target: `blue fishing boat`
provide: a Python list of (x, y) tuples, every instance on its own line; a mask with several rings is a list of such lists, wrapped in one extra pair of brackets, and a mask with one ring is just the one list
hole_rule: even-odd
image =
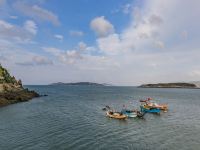
[(160, 113), (162, 111), (160, 109), (156, 108), (151, 108), (144, 106), (140, 106), (141, 110), (141, 112), (148, 113)]

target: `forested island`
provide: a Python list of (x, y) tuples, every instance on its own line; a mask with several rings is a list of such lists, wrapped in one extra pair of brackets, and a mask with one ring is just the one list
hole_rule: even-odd
[(141, 88), (200, 88), (195, 85), (197, 84), (191, 83), (186, 83), (182, 82), (184, 83), (165, 83), (151, 84), (144, 84), (138, 87)]
[(30, 91), (30, 90), (24, 88), (21, 80), (16, 80), (15, 77), (10, 75), (6, 68), (2, 67), (1, 63), (0, 65), (0, 106), (3, 106), (19, 102), (22, 102), (27, 101), (35, 97), (39, 97), (40, 95), (34, 91)]
[(66, 83), (59, 82), (57, 83), (53, 83), (49, 85), (80, 85), (93, 86), (106, 86), (109, 84), (102, 84), (91, 82), (80, 82)]

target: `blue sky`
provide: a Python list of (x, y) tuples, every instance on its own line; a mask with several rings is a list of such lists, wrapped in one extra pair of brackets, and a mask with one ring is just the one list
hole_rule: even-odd
[[(108, 1), (104, 0), (97, 2), (93, 0), (78, 0), (60, 1), (52, 0), (50, 1), (34, 1), (30, 2), (24, 1), (17, 1), (13, 3), (13, 1), (7, 1), (10, 12), (13, 16), (18, 16), (18, 19), (6, 18), (5, 20), (18, 25), (22, 25), (25, 21), (32, 18), (23, 14), (16, 10), (15, 3), (22, 3), (29, 6), (36, 5), (55, 14), (58, 18), (60, 24), (56, 25), (52, 24), (52, 22), (47, 22), (40, 20), (35, 19), (38, 27), (38, 34), (34, 38), (35, 41), (39, 41), (39, 43), (44, 44), (50, 45), (65, 49), (72, 49), (78, 42), (82, 40), (89, 44), (95, 44), (95, 36), (94, 32), (90, 28), (90, 21), (94, 18), (98, 16), (104, 16), (111, 22), (115, 25), (115, 31), (119, 32), (124, 29), (124, 27), (128, 25), (130, 19), (129, 15), (123, 13), (123, 8), (126, 4), (133, 3), (132, 1), (128, 0), (120, 1), (122, 0), (112, 0)], [(75, 38), (70, 35), (70, 31), (79, 31), (83, 32), (84, 36), (82, 36)], [(63, 41), (55, 40), (54, 35), (55, 34), (64, 36)], [(14, 11), (10, 10), (14, 7)]]
[(171, 0), (167, 1), (151, 0), (103, 0), (99, 1), (91, 0), (69, 0), (65, 1), (57, 0), (0, 0), (0, 62), (9, 69), (12, 74), (21, 79), (26, 84), (46, 84), (54, 82), (70, 82), (87, 81), (103, 83), (109, 83), (117, 85), (136, 85), (144, 83), (191, 81), (200, 79), (200, 66), (199, 62), (200, 46), (199, 42), (200, 36), (199, 26), (200, 24), (200, 11), (198, 7), (200, 4), (197, 0), (185, 1), (187, 0)]

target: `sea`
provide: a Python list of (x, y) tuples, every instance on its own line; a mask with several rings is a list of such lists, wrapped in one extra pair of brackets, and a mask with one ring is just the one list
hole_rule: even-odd
[[(46, 94), (49, 96), (36, 98), (29, 101), (15, 104), (0, 108), (0, 150), (200, 150), (200, 89), (150, 88), (108, 86), (64, 85), (48, 85), (44, 86), (27, 86), (29, 89), (34, 90), (41, 94)], [(140, 109), (139, 99), (144, 99), (149, 97), (153, 98), (156, 102), (168, 104), (170, 110), (164, 114), (164, 112), (159, 115), (155, 114), (146, 114), (143, 119), (136, 118), (124, 120), (118, 120), (106, 117), (106, 112), (101, 109), (108, 105), (118, 112), (125, 106), (129, 109)]]

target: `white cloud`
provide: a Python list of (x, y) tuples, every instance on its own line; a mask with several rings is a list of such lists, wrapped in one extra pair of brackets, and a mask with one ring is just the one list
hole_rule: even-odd
[(78, 45), (78, 50), (79, 48), (82, 52), (83, 51), (87, 49), (87, 44), (83, 42), (79, 42)]
[(84, 33), (82, 31), (72, 30), (69, 32), (71, 36), (80, 37), (84, 35)]
[(90, 53), (94, 52), (98, 50), (96, 48), (92, 46), (88, 46), (87, 44), (83, 42), (79, 42), (77, 48), (80, 52), (81, 50), (81, 53), (88, 54), (92, 54)]
[(22, 1), (17, 1), (17, 2), (13, 4), (14, 8), (16, 9), (22, 13), (26, 16), (28, 16), (38, 21), (47, 21), (53, 23), (55, 25), (60, 25), (60, 22), (57, 15), (56, 15), (52, 12), (43, 8), (39, 7), (41, 6), (36, 5), (32, 5), (25, 3)]
[(18, 19), (18, 16), (17, 16), (12, 15), (8, 17), (11, 19), (16, 19), (14, 20)]
[(80, 51), (78, 50), (62, 50), (57, 48), (49, 47), (43, 47), (42, 49), (46, 52), (47, 52), (56, 57), (57, 57), (57, 58), (60, 62), (69, 64), (73, 64), (77, 61), (83, 58), (83, 56), (82, 56)]
[[(105, 52), (113, 52), (122, 51), (124, 52), (132, 50), (134, 52), (141, 53), (149, 51), (152, 52), (162, 52), (166, 50), (165, 48), (169, 41), (173, 38), (174, 42), (166, 47), (173, 47), (177, 45), (175, 44), (179, 44), (180, 37), (180, 33), (182, 30), (182, 36), (186, 37), (190, 33), (184, 32), (190, 25), (197, 29), (197, 24), (200, 24), (200, 22), (190, 23), (193, 22), (193, 17), (198, 18), (197, 15), (198, 8), (195, 7), (194, 11), (190, 12), (186, 11), (188, 6), (194, 5), (190, 2), (182, 2), (178, 0), (171, 2), (167, 2), (163, 3), (157, 0), (153, 0), (150, 2), (146, 2), (142, 9), (137, 7), (133, 9), (133, 18), (131, 23), (129, 27), (119, 34), (115, 33), (107, 36), (103, 38), (98, 38), (97, 43), (98, 47)], [(177, 3), (181, 11), (176, 13), (177, 8)], [(159, 48), (164, 50), (160, 51), (153, 48)], [(174, 14), (179, 17), (175, 19)], [(194, 0), (192, 2), (198, 3)], [(186, 44), (185, 42), (181, 44)], [(187, 19), (184, 18), (187, 16)], [(190, 20), (192, 21), (185, 21)], [(167, 50), (170, 51), (170, 49)]]
[(0, 20), (0, 28), (3, 29), (9, 29), (14, 28), (12, 27), (14, 26), (9, 23), (3, 20)]
[(71, 51), (67, 51), (64, 53), (63, 54), (60, 58), (61, 61), (65, 63), (73, 64), (77, 61), (84, 58), (82, 56), (78, 51), (74, 50), (69, 50)]
[(159, 25), (163, 23), (163, 19), (158, 15), (152, 14), (149, 18), (149, 20), (150, 24), (157, 25)]
[(34, 56), (30, 59), (32, 60), (27, 61), (19, 62), (16, 63), (16, 65), (28, 66), (41, 65), (52, 65), (53, 63), (51, 60), (43, 56), (35, 55), (37, 56)]
[(64, 38), (63, 35), (56, 34), (55, 36), (54, 34), (54, 37), (61, 41), (63, 41)]
[(31, 40), (34, 35), (35, 35), (37, 31), (36, 29), (37, 29), (36, 25), (32, 22), (29, 21), (25, 23), (24, 27), (21, 27), (7, 22), (3, 20), (0, 20), (0, 39), (8, 40), (9, 41), (11, 40), (15, 42), (16, 44), (16, 42), (21, 43), (25, 43)]
[(55, 56), (59, 56), (60, 54), (64, 53), (64, 50), (61, 50), (57, 48), (51, 47), (42, 47), (42, 49), (46, 52), (51, 54)]
[(107, 20), (106, 20), (104, 16), (100, 16), (102, 17), (97, 17), (93, 19), (90, 23), (90, 26), (93, 31), (99, 36), (101, 37), (106, 36), (114, 32), (114, 26)]
[(119, 52), (123, 50), (122, 48), (123, 44), (122, 46), (121, 41), (118, 34), (112, 34), (106, 37), (100, 38), (97, 41), (99, 49), (107, 55), (112, 55), (119, 54)]
[[(191, 72), (191, 67), (196, 66), (197, 59), (195, 55), (198, 55), (199, 43), (198, 41), (200, 33), (197, 26), (200, 25), (200, 21), (195, 20), (200, 17), (200, 11), (197, 7), (200, 3), (194, 0), (190, 1), (191, 2), (178, 0), (174, 1), (164, 1), (152, 0), (145, 3), (145, 5), (141, 8), (135, 8), (133, 11), (133, 19), (129, 26), (120, 33), (111, 34), (97, 39), (97, 46), (103, 53), (120, 64), (123, 68), (118, 68), (125, 74), (130, 74), (134, 75), (134, 79), (130, 80), (130, 82), (140, 83), (151, 82), (185, 81), (192, 80), (188, 75), (187, 72)], [(193, 72), (197, 77), (198, 71)], [(189, 34), (192, 39), (188, 39), (188, 34)], [(187, 8), (193, 8), (192, 12)], [(172, 76), (172, 78), (167, 78), (168, 76)], [(138, 70), (136, 72), (132, 70)], [(129, 79), (129, 76), (125, 78)], [(126, 80), (122, 81), (126, 83)], [(182, 40), (180, 37), (181, 34)]]
[(37, 26), (35, 22), (31, 20), (27, 20), (24, 24), (24, 27), (26, 30), (34, 35), (36, 35), (37, 31)]
[(52, 61), (45, 57), (41, 56), (34, 56), (32, 59), (33, 62), (37, 65), (51, 65), (54, 63)]
[(156, 48), (158, 48), (163, 49), (165, 46), (163, 42), (161, 41), (155, 41), (154, 44)]

